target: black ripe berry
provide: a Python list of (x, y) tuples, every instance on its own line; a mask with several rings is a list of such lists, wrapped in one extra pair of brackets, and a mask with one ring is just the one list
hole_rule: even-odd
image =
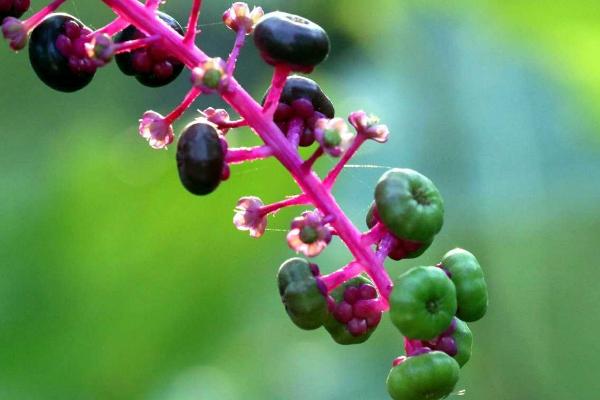
[(0, 24), (4, 18), (9, 17), (19, 18), (29, 9), (30, 5), (30, 0), (0, 0)]
[(291, 106), (294, 100), (305, 99), (310, 101), (315, 111), (319, 112), (328, 118), (333, 118), (335, 113), (334, 107), (331, 101), (323, 92), (318, 84), (314, 81), (305, 77), (294, 75), (287, 78), (280, 100), (280, 102)]
[(264, 60), (271, 65), (285, 65), (293, 70), (303, 72), (311, 72), (313, 68), (327, 57), (330, 47), (329, 39), (326, 32), (318, 25), (304, 18), (295, 15), (277, 11), (265, 15), (255, 26), (254, 41)]
[(225, 163), (225, 152), (218, 134), (215, 128), (209, 124), (195, 122), (187, 126), (184, 130), (178, 142), (176, 158), (180, 180), (186, 189), (193, 194), (198, 195), (205, 195), (214, 191), (220, 183), (223, 170)]
[[(153, 43), (146, 47), (129, 52), (117, 54), (115, 58), (117, 64), (120, 70), (126, 75), (135, 76), (138, 81), (142, 84), (149, 87), (158, 87), (166, 85), (176, 79), (183, 69), (184, 65), (174, 57), (159, 43)], [(115, 37), (115, 42), (120, 43), (145, 37), (145, 34), (133, 26), (129, 26)], [(164, 13), (158, 11), (158, 16), (172, 28), (183, 36), (184, 31), (180, 24), (172, 17)]]
[(45, 84), (56, 90), (64, 92), (73, 92), (83, 88), (91, 82), (96, 71), (96, 64), (87, 56), (85, 48), (85, 37), (92, 32), (78, 20), (67, 14), (52, 14), (33, 30), (29, 43), (29, 56), (31, 65), (38, 76)]

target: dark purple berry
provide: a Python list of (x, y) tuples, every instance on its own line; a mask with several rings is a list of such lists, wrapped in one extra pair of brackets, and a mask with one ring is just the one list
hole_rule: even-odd
[(90, 83), (96, 71), (95, 64), (86, 56), (77, 51), (76, 44), (80, 34), (84, 27), (82, 23), (68, 14), (52, 14), (33, 30), (29, 44), (29, 54), (30, 62), (37, 76), (47, 85), (56, 90), (66, 92), (73, 92), (81, 89)]
[(347, 323), (354, 317), (353, 310), (353, 306), (348, 303), (344, 301), (344, 302), (339, 303), (336, 307), (334, 312), (334, 316), (339, 322), (343, 323)]
[(360, 297), (360, 298), (364, 300), (375, 299), (377, 296), (377, 291), (373, 286), (369, 285), (362, 285), (359, 287)]
[[(115, 60), (119, 68), (124, 74), (135, 77), (141, 84), (151, 87), (158, 87), (166, 85), (170, 83), (177, 78), (184, 68), (183, 64), (173, 56), (170, 53), (161, 43), (153, 43), (148, 46), (129, 52), (117, 54)], [(129, 26), (115, 37), (115, 43), (120, 43), (145, 37), (143, 33), (133, 26)], [(162, 12), (158, 12), (158, 16), (172, 28), (183, 36), (184, 31), (180, 24), (172, 17)]]
[(0, 23), (7, 17), (19, 18), (29, 9), (30, 5), (30, 0), (0, 0)]
[(185, 188), (190, 192), (197, 195), (205, 195), (214, 191), (220, 183), (222, 171), (225, 165), (225, 153), (223, 150), (219, 136), (215, 128), (209, 124), (195, 122), (187, 126), (184, 130), (178, 142), (176, 156), (179, 175), (181, 181)]
[[(316, 82), (308, 78), (296, 75), (292, 75), (287, 78), (285, 85), (280, 98), (280, 102), (291, 106), (296, 100), (303, 99), (308, 100), (314, 109), (316, 111), (322, 114), (327, 118), (333, 118), (335, 114), (335, 110), (331, 101), (324, 93)], [(312, 115), (308, 115), (306, 118), (310, 117)]]
[(278, 11), (265, 14), (255, 26), (254, 35), (254, 41), (264, 60), (271, 65), (285, 65), (293, 70), (303, 72), (311, 72), (315, 66), (325, 60), (329, 52), (330, 46), (329, 39), (326, 32), (318, 25), (302, 17)]
[(356, 301), (358, 301), (360, 297), (360, 293), (358, 287), (354, 286), (349, 286), (344, 292), (343, 298), (347, 303), (352, 304), (356, 303)]
[(368, 328), (367, 325), (366, 320), (362, 319), (355, 318), (355, 319), (350, 320), (347, 325), (347, 328), (349, 332), (352, 336), (357, 337), (361, 336), (367, 333)]
[(451, 356), (454, 357), (458, 352), (457, 346), (455, 341), (452, 337), (448, 336), (442, 336), (437, 342), (435, 349), (439, 351), (442, 351)]

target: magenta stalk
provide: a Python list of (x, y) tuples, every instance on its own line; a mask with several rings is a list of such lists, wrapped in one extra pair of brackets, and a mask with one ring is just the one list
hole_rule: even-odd
[(322, 281), (326, 288), (328, 293), (329, 293), (342, 284), (347, 281), (361, 274), (364, 270), (363, 266), (358, 263), (354, 261), (341, 268), (327, 275), (321, 276), (318, 278)]
[(54, 0), (45, 7), (24, 21), (22, 21), (27, 31), (31, 31), (37, 26), (50, 14), (57, 10), (66, 0)]
[(202, 3), (202, 0), (193, 0), (192, 8), (190, 14), (184, 39), (184, 44), (190, 46), (194, 44), (196, 36), (199, 31), (197, 27), (200, 11)]
[(181, 103), (170, 113), (164, 118), (170, 125), (181, 116), (201, 94), (202, 92), (201, 88), (193, 86), (188, 92)]
[(268, 146), (264, 145), (262, 146), (249, 147), (241, 148), (232, 148), (228, 149), (226, 156), (226, 162), (230, 164), (237, 164), (245, 162), (258, 160), (267, 158), (273, 155), (273, 150)]
[[(344, 213), (327, 187), (313, 171), (307, 171), (303, 166), (303, 161), (297, 152), (270, 117), (270, 113), (263, 113), (263, 108), (231, 77), (226, 91), (220, 95), (253, 129), (272, 150), (274, 155), (289, 172), (302, 190), (322, 213), (333, 218), (332, 225), (358, 263), (364, 266), (365, 270), (372, 279), (382, 297), (383, 304), (387, 308), (389, 295), (393, 287), (392, 281), (383, 267), (382, 262), (372, 249), (362, 244), (361, 233)], [(209, 57), (196, 46), (187, 46), (180, 35), (160, 20), (149, 10), (135, 0), (102, 0), (119, 15), (149, 35), (161, 35), (162, 39), (174, 55), (191, 68), (201, 64)], [(268, 97), (272, 103), (270, 110), (274, 111), (289, 72), (288, 68), (280, 67), (275, 69), (273, 85)]]

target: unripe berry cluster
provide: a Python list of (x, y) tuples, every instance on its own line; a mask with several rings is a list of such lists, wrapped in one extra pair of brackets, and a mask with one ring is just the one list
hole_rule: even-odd
[[(119, 70), (148, 87), (167, 86), (187, 68), (191, 86), (181, 103), (165, 116), (149, 109), (140, 118), (139, 133), (154, 149), (164, 149), (176, 140), (173, 125), (201, 94), (217, 93), (240, 115), (233, 120), (225, 109), (208, 108), (183, 129), (176, 142), (175, 167), (183, 187), (195, 196), (209, 195), (229, 178), (232, 165), (272, 157), (280, 161), (300, 187), (298, 194), (267, 205), (255, 195), (239, 199), (233, 219), (236, 228), (260, 238), (267, 229), (269, 216), (286, 207), (308, 207), (292, 220), (286, 237), (289, 248), (309, 259), (323, 252), (334, 239), (342, 240), (352, 257), (340, 268), (324, 276), (317, 265), (304, 258), (290, 258), (278, 269), (277, 282), (283, 306), (293, 323), (301, 329), (314, 330), (323, 327), (337, 343), (347, 345), (366, 342), (389, 310), (393, 325), (404, 335), (405, 355), (394, 359), (387, 381), (388, 393), (396, 400), (434, 400), (446, 397), (455, 389), (460, 369), (471, 357), (472, 334), (466, 323), (478, 320), (487, 312), (488, 297), (484, 274), (475, 256), (463, 249), (450, 250), (437, 265), (413, 268), (392, 280), (384, 266), (386, 259), (399, 260), (418, 257), (430, 246), (444, 224), (444, 202), (433, 181), (411, 169), (390, 169), (375, 184), (374, 199), (366, 215), (368, 230), (361, 232), (344, 213), (331, 193), (343, 168), (367, 140), (385, 144), (390, 131), (378, 118), (361, 110), (351, 113), (346, 120), (335, 116), (335, 106), (316, 82), (298, 73), (307, 74), (328, 57), (330, 46), (328, 35), (320, 26), (302, 17), (278, 11), (265, 14), (260, 7), (252, 9), (238, 1), (223, 13), (223, 24), (235, 33), (235, 42), (227, 60), (207, 56), (195, 43), (201, 0), (193, 0), (186, 29), (168, 15), (158, 10), (160, 0), (101, 0), (118, 15), (112, 22), (94, 32), (73, 16), (55, 12), (65, 0), (56, 0), (24, 21), (17, 19), (29, 8), (29, 0), (0, 0), (0, 17), (3, 34), (13, 51), (29, 47), (29, 58), (33, 69), (42, 82), (54, 89), (65, 92), (79, 91), (91, 82), (98, 69), (115, 60)], [(272, 82), (260, 103), (251, 97), (234, 78), (237, 60), (249, 34), (265, 62), (274, 67)], [(247, 126), (264, 141), (263, 146), (231, 148), (226, 137), (231, 129)], [(322, 157), (338, 158), (336, 165), (323, 177), (318, 176), (313, 166)], [(303, 160), (298, 147), (313, 147), (313, 155)]]

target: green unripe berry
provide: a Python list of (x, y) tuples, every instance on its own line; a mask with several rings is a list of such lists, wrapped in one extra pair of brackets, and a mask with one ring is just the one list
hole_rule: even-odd
[(471, 356), (472, 348), (473, 337), (471, 331), (468, 326), (467, 323), (457, 318), (457, 323), (455, 332), (451, 335), (455, 342), (458, 351), (454, 358), (457, 361), (461, 368), (468, 362)]
[(415, 267), (402, 274), (395, 280), (393, 289), (390, 298), (390, 314), (392, 321), (402, 334), (410, 339), (431, 340), (448, 328), (456, 312), (457, 307), (456, 292), (454, 285), (442, 269), (434, 267)]
[(316, 279), (313, 275), (309, 264), (306, 260), (298, 258), (292, 258), (283, 263), (278, 272), (278, 286), (282, 301), (293, 323), (302, 329), (311, 330), (319, 328), (323, 323), (328, 314), (327, 302), (325, 297), (319, 288)]
[(396, 236), (405, 239), (421, 242), (430, 242), (435, 235), (439, 232), (443, 224), (444, 210), (442, 197), (432, 181), (423, 175), (413, 170), (407, 169), (393, 169), (388, 171), (380, 178), (375, 190), (375, 200), (380, 219), (387, 228)]
[(484, 316), (487, 310), (488, 302), (488, 296), (487, 285), (484, 276), (483, 271), (474, 255), (463, 249), (457, 248), (446, 253), (441, 262), (442, 266), (451, 274), (451, 278), (456, 288), (458, 305), (457, 316), (464, 321), (470, 322), (478, 320)]
[(459, 378), (459, 365), (453, 358), (442, 352), (434, 351), (417, 356), (410, 357), (392, 369), (389, 374), (386, 382), (388, 391), (391, 397), (395, 400), (438, 400), (447, 396), (454, 390)]

